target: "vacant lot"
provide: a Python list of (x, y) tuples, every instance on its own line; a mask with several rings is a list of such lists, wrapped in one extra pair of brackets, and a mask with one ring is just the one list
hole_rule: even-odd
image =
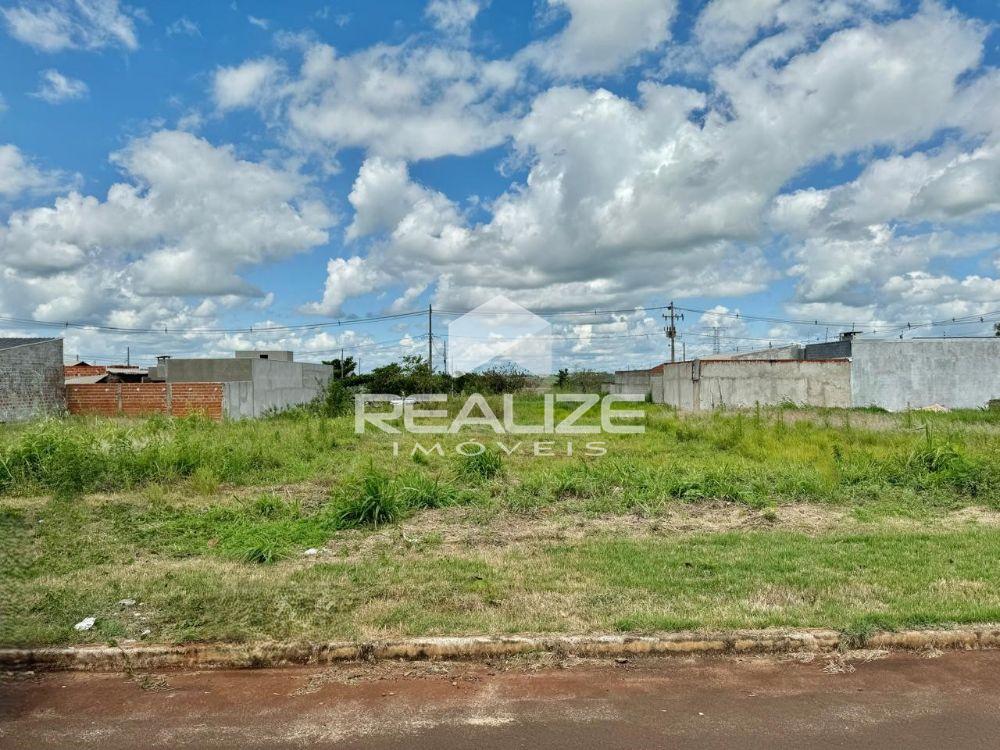
[[(417, 435), (424, 448), (440, 442), (442, 451), (413, 452), (414, 436), (354, 432), (353, 417), (325, 419), (297, 412), (255, 422), (217, 424), (194, 418), (121, 421), (67, 419), (0, 428), (0, 644), (30, 645), (141, 639), (159, 641), (337, 638), (454, 633), (641, 631), (700, 627), (825, 626), (848, 629), (1000, 620), (1000, 413), (990, 412), (892, 414), (784, 409), (692, 416), (645, 404), (645, 434), (553, 436), (538, 450), (535, 436), (497, 436), (486, 427), (445, 436)], [(518, 399), (518, 423), (541, 421), (541, 399)], [(462, 456), (455, 447), (474, 438), (489, 447), (481, 456)], [(72, 626), (89, 615), (97, 619), (92, 630), (77, 633)], [(585, 443), (604, 440), (605, 455), (590, 455)]]

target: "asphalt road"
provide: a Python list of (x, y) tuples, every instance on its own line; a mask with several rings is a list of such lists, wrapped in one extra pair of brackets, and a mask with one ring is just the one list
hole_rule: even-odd
[(884, 658), (840, 660), (820, 656), (810, 662), (766, 658), (660, 658), (626, 662), (506, 663), (493, 665), (413, 664), (342, 665), (336, 668), (211, 672), (177, 672), (154, 675), (82, 674), (7, 675), (0, 683), (0, 747), (146, 748), (151, 747), (554, 748), (877, 748), (995, 748), (1000, 746), (1000, 651), (935, 655), (896, 654)]

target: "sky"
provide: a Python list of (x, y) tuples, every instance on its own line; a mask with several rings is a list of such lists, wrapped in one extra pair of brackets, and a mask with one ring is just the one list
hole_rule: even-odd
[(670, 356), (662, 308), (673, 300), (679, 310), (677, 356), (824, 340), (851, 329), (876, 337), (989, 335), (1000, 316), (1000, 10), (995, 1), (819, 0), (463, 0), (124, 3), (113, 0), (0, 0), (0, 332), (4, 335), (64, 335), (66, 360), (149, 362), (154, 355), (225, 356), (240, 348), (294, 349), (301, 360), (355, 355), (364, 370), (427, 349), (427, 308), (433, 307), (435, 366), (474, 342), (446, 337), (449, 321), (501, 294), (551, 322), (555, 367), (608, 369), (654, 365)]

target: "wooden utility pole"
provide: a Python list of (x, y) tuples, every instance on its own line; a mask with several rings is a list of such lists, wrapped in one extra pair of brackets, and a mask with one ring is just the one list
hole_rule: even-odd
[(428, 308), (428, 362), (429, 374), (433, 374), (433, 367), (432, 363), (433, 353), (432, 349), (433, 345), (432, 311), (432, 307), (429, 303)]
[(673, 300), (667, 307), (669, 314), (663, 314), (664, 320), (669, 320), (669, 325), (665, 328), (666, 334), (670, 341), (670, 362), (676, 362), (675, 351), (675, 340), (677, 335), (676, 320), (684, 320), (683, 313), (677, 315)]

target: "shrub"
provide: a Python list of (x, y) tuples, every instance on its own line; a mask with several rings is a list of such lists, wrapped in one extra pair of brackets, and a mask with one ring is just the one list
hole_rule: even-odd
[(469, 393), (494, 394), (511, 394), (519, 392), (525, 389), (529, 382), (530, 374), (510, 364), (503, 366), (497, 366), (478, 372), (467, 373), (455, 379), (455, 386), (458, 391)]
[(315, 408), (316, 412), (325, 417), (338, 417), (348, 413), (353, 405), (353, 395), (344, 384), (342, 380), (332, 378), (327, 384), (325, 390), (318, 399)]

